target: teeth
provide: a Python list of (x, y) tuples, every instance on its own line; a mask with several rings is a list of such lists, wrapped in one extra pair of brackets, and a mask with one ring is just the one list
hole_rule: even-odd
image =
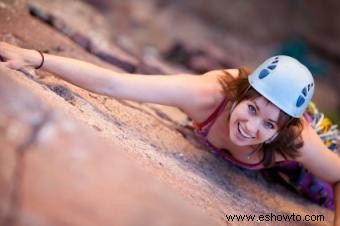
[(239, 129), (240, 132), (242, 136), (249, 139), (253, 137), (248, 135), (242, 130), (243, 129), (239, 126), (241, 125), (238, 125)]

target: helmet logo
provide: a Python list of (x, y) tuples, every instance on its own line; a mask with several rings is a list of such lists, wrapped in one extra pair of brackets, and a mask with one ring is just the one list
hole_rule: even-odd
[(260, 72), (258, 77), (260, 78), (258, 79), (262, 79), (264, 78), (268, 75), (269, 75), (271, 71), (272, 71), (276, 68), (278, 61), (279, 63), (278, 57), (279, 56), (275, 57), (273, 62), (266, 68), (261, 70), (261, 72)]
[(301, 92), (302, 94), (303, 95), (299, 95), (299, 96), (296, 103), (296, 107), (298, 107), (302, 106), (305, 101), (305, 96), (306, 98), (310, 90), (314, 85), (313, 83), (309, 83), (306, 87), (303, 88)]
[(296, 107), (300, 107), (305, 101), (305, 98), (304, 97), (300, 95), (297, 100), (296, 105)]

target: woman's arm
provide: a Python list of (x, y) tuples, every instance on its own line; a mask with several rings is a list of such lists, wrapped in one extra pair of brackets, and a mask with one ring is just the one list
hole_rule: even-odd
[[(80, 87), (93, 92), (113, 97), (143, 102), (148, 102), (174, 106), (181, 108), (188, 114), (192, 113), (198, 108), (209, 102), (213, 101), (213, 95), (209, 95), (218, 87), (212, 83), (203, 76), (187, 75), (182, 75), (164, 76), (160, 75), (148, 76), (136, 74), (120, 73), (86, 62), (74, 59), (47, 54), (44, 54), (45, 60), (42, 68), (52, 73), (60, 78)], [(36, 67), (41, 63), (42, 57), (36, 50), (24, 49), (2, 42), (0, 44), (0, 55), (4, 61), (2, 64), (13, 69), (20, 69), (26, 66)]]
[(328, 149), (324, 144), (316, 132), (308, 123), (304, 118), (303, 123), (302, 138), (305, 144), (299, 150), (300, 155), (297, 160), (300, 162), (310, 171), (316, 176), (330, 183), (334, 184), (340, 181), (340, 156), (333, 152)]
[(304, 143), (303, 147), (299, 149), (301, 156), (297, 160), (303, 164), (311, 173), (323, 180), (332, 184), (334, 192), (334, 200), (336, 209), (335, 214), (334, 225), (340, 226), (340, 156), (333, 152), (329, 150), (323, 143), (313, 128), (309, 125), (307, 121), (303, 119), (303, 127), (302, 136)]

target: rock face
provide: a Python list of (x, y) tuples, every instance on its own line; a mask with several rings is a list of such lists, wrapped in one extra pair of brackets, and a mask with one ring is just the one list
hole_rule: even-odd
[[(306, 215), (321, 214), (326, 218), (317, 225), (331, 225), (334, 213), (313, 204), (277, 185), (267, 184), (258, 173), (242, 170), (209, 153), (194, 139), (192, 131), (187, 125), (187, 117), (176, 108), (114, 99), (94, 94), (74, 86), (46, 72), (28, 69), (22, 72), (16, 72), (0, 67), (0, 225), (80, 225), (243, 225), (243, 222), (228, 222), (225, 214), (293, 214)], [(173, 72), (179, 70), (156, 58), (146, 60), (136, 54), (130, 55), (115, 45), (105, 31), (96, 30), (97, 36), (85, 31), (98, 24), (105, 28), (105, 21), (97, 11), (80, 1), (66, 1), (13, 0), (0, 2), (0, 39), (20, 46), (39, 49), (55, 54), (82, 59), (118, 71), (128, 70), (127, 64), (136, 71), (152, 71)], [(305, 225), (304, 222), (281, 222), (274, 225)], [(246, 225), (256, 225), (259, 223), (249, 221)], [(274, 222), (260, 222), (267, 226)]]
[(1, 131), (0, 142), (2, 146), (0, 186), (1, 190), (0, 225), (132, 225), (213, 225), (214, 221), (187, 203), (163, 184), (151, 177), (122, 151), (122, 147), (115, 145), (98, 136), (95, 131), (88, 128), (57, 110), (46, 106), (42, 100), (31, 94), (29, 89), (19, 85), (7, 76), (21, 76), (17, 73), (0, 68), (0, 125)]

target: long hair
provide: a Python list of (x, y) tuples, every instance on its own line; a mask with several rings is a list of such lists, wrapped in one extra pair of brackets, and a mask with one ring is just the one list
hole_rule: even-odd
[[(278, 128), (279, 126), (278, 135), (269, 143), (263, 143), (258, 147), (261, 152), (262, 150), (263, 162), (264, 167), (270, 167), (274, 162), (274, 154), (277, 153), (284, 157), (285, 159), (290, 158), (295, 158), (299, 156), (298, 149), (303, 146), (303, 142), (301, 134), (303, 128), (301, 120), (297, 118), (293, 118), (281, 110), (280, 110), (278, 122)], [(227, 71), (224, 70), (225, 76), (221, 76), (219, 81), (223, 88), (223, 92), (229, 101), (236, 105), (240, 103), (241, 101), (249, 99), (252, 100), (256, 98), (262, 96), (256, 90), (251, 87), (249, 83), (247, 78), (250, 74), (251, 70), (245, 67), (239, 68), (239, 75), (237, 78), (233, 78)]]

